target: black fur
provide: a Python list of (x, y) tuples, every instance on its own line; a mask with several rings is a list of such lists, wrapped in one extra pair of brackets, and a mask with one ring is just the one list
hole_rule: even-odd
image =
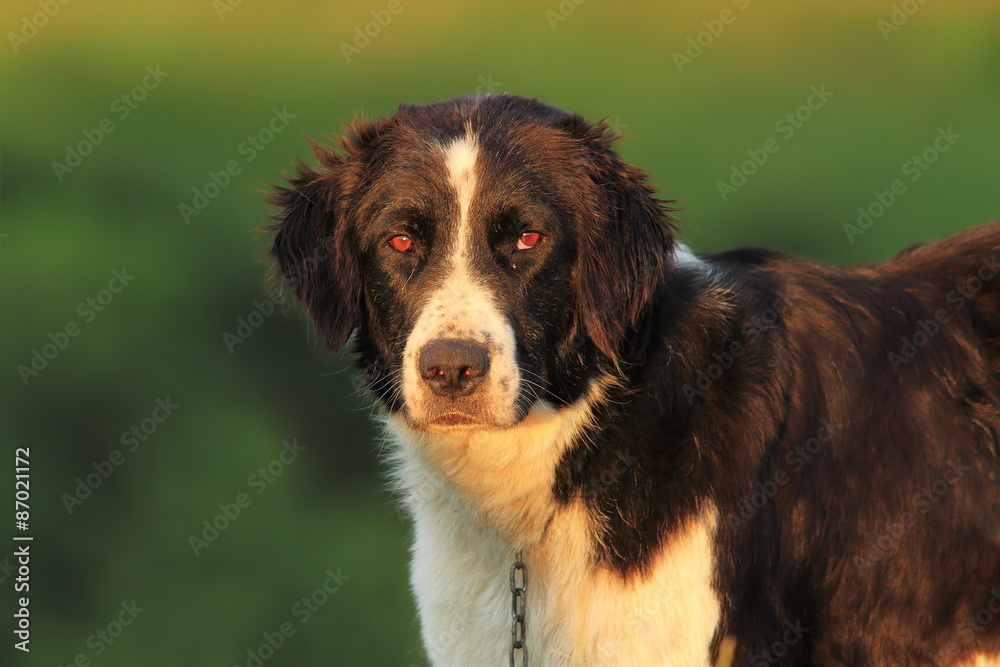
[[(358, 364), (385, 410), (402, 408), (396, 381), (405, 337), (421, 290), (438, 269), (418, 256), (385, 258), (382, 240), (397, 218), (418, 222), (411, 233), (442, 241), (446, 204), (441, 175), (428, 168), (422, 142), (458, 137), (471, 125), (488, 157), (480, 177), (489, 185), (475, 212), (498, 251), (475, 259), (492, 280), (518, 336), (518, 362), (535, 381), (521, 395), (524, 410), (538, 397), (562, 406), (580, 398), (588, 379), (612, 372), (622, 380), (597, 409), (600, 419), (559, 462), (554, 493), (562, 503), (578, 496), (608, 520), (596, 546), (602, 564), (627, 577), (640, 575), (676, 529), (711, 501), (719, 510), (716, 583), (725, 614), (716, 639), (737, 638), (736, 665), (948, 665), (977, 651), (1000, 652), (1000, 252), (1000, 222), (908, 250), (883, 265), (838, 269), (759, 249), (737, 250), (706, 258), (700, 266), (675, 262), (670, 202), (658, 202), (642, 173), (613, 154), (609, 130), (533, 100), (498, 94), (402, 108), (389, 120), (357, 123), (347, 131), (343, 153), (318, 149), (319, 169), (304, 168), (275, 198), (282, 209), (272, 255), (334, 350), (354, 331)], [(537, 216), (554, 240), (543, 252), (516, 258), (501, 251), (526, 210)], [(792, 643), (781, 639), (788, 627), (803, 629)]]

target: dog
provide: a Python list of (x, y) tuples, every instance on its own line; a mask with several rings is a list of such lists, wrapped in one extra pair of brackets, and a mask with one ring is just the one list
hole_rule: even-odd
[(1000, 664), (1000, 222), (905, 250), (884, 264), (837, 268), (754, 247), (698, 258), (676, 239), (675, 203), (658, 199), (644, 172), (617, 156), (611, 127), (518, 95), (481, 93), (425, 105), (403, 105), (389, 118), (355, 120), (346, 127), (338, 149), (313, 145), (317, 166), (304, 166), (273, 192), (275, 271), (304, 306), (331, 351), (350, 343), (386, 435), (390, 474), (413, 521), (411, 580), (430, 663), (468, 667), (495, 665), (949, 665)]

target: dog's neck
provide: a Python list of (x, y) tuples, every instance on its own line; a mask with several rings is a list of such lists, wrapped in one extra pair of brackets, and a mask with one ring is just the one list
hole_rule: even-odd
[(391, 476), (409, 506), (425, 502), (452, 503), (455, 511), (494, 530), (512, 549), (527, 548), (539, 541), (560, 505), (554, 494), (555, 472), (562, 456), (592, 422), (594, 409), (603, 399), (613, 380), (606, 377), (595, 381), (579, 400), (560, 409), (540, 401), (534, 405), (525, 419), (514, 427), (500, 430), (480, 430), (446, 434), (419, 432), (409, 427), (402, 416), (391, 415), (384, 418), (384, 425), (394, 446), (390, 452)]

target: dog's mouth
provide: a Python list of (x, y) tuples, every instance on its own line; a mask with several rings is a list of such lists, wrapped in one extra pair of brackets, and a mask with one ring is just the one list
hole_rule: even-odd
[(469, 433), (477, 431), (495, 430), (509, 428), (520, 420), (515, 419), (509, 422), (501, 422), (483, 415), (451, 409), (442, 413), (422, 419), (407, 419), (412, 428), (432, 433), (449, 434), (456, 434)]
[(450, 412), (439, 416), (430, 421), (428, 426), (453, 427), (481, 426), (485, 426), (481, 420), (467, 414), (459, 412)]

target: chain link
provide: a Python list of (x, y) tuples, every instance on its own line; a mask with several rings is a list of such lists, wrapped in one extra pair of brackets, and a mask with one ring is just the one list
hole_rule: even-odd
[(522, 553), (519, 549), (515, 555), (515, 560), (510, 570), (511, 606), (512, 623), (511, 630), (512, 639), (509, 653), (510, 667), (528, 667), (528, 650), (526, 644), (526, 629), (525, 616), (526, 606), (527, 572), (526, 567), (522, 559)]

